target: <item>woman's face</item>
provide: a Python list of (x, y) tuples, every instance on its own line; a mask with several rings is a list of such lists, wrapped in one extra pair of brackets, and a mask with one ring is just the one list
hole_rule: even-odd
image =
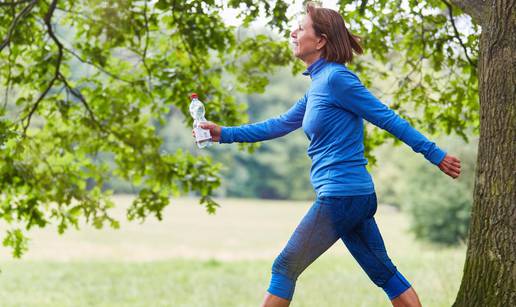
[(294, 55), (298, 58), (302, 60), (308, 65), (312, 63), (320, 57), (322, 47), (323, 47), (325, 42), (322, 37), (317, 37), (314, 30), (312, 25), (312, 21), (308, 13), (299, 24), (299, 25), (291, 34)]

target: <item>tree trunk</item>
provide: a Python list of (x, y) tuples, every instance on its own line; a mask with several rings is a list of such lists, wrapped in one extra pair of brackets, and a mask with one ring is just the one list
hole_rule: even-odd
[(473, 204), (467, 252), (462, 281), (454, 306), (466, 307), (516, 306), (516, 184), (515, 180), (516, 166), (516, 52), (516, 0), (489, 0), (481, 19), (482, 31), (480, 42), (479, 82), (480, 104), (480, 135)]

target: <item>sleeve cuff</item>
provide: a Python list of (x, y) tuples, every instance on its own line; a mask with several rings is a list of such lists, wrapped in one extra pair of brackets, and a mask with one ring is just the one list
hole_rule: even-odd
[(435, 165), (439, 165), (445, 157), (447, 153), (439, 148), (436, 148), (427, 158), (429, 161)]
[(232, 131), (230, 127), (221, 127), (221, 135), (219, 140), (219, 144), (228, 143), (232, 143), (233, 141), (233, 135)]

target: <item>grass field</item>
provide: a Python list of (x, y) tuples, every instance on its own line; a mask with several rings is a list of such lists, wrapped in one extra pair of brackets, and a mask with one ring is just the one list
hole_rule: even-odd
[[(162, 222), (151, 219), (143, 224), (122, 222), (120, 230), (84, 228), (79, 231), (72, 230), (59, 237), (55, 229), (32, 231), (30, 249), (22, 260), (11, 260), (7, 249), (0, 249), (0, 306), (211, 306), (259, 306), (268, 284), (272, 262), (311, 203), (307, 202), (219, 199), (221, 206), (216, 215), (208, 215), (195, 199), (176, 199), (166, 211)], [(424, 306), (450, 306), (458, 290), (465, 253), (464, 246), (453, 248), (440, 248), (415, 241), (407, 231), (408, 223), (406, 216), (386, 206), (380, 206), (376, 218), (391, 258), (400, 271), (412, 282)], [(372, 283), (339, 241), (302, 274), (298, 281), (292, 306), (351, 306), (390, 306), (386, 295)], [(114, 216), (123, 217), (124, 209), (130, 201), (130, 197), (116, 197), (119, 208), (114, 211)]]

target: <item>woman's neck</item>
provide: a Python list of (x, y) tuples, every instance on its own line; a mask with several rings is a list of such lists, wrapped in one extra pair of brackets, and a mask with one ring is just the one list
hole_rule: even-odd
[(304, 60), (304, 62), (306, 66), (307, 67), (308, 67), (314, 63), (319, 59), (321, 58), (321, 54), (319, 53), (318, 53)]

